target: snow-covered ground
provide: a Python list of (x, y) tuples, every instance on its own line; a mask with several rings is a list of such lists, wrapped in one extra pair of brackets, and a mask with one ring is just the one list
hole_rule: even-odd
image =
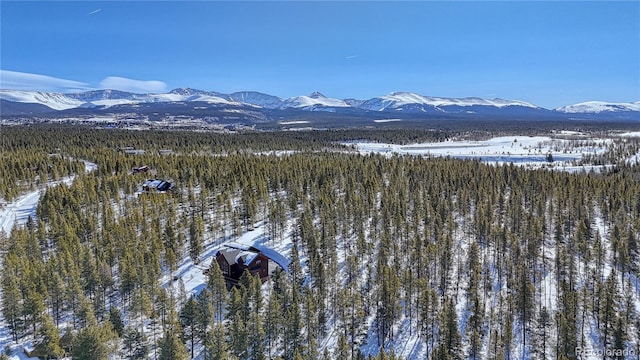
[(384, 123), (393, 122), (397, 122), (404, 121), (401, 119), (378, 119), (376, 120), (372, 120), (376, 123)]
[(309, 121), (301, 120), (298, 120), (294, 121), (282, 121), (278, 123), (281, 125), (294, 125), (303, 124), (307, 124), (311, 123)]
[(619, 137), (640, 137), (640, 132), (626, 132), (618, 134)]
[[(404, 145), (381, 143), (359, 142), (346, 145), (354, 145), (359, 152), (364, 154), (379, 153), (391, 155), (395, 154), (433, 156), (448, 156), (463, 159), (477, 159), (485, 163), (498, 165), (508, 163), (512, 163), (530, 168), (552, 167), (569, 171), (591, 170), (581, 166), (570, 166), (571, 162), (580, 160), (584, 154), (598, 154), (603, 152), (607, 140), (595, 140), (598, 146), (576, 146), (571, 140), (555, 139), (545, 136), (502, 136), (483, 141), (453, 140), (441, 142)], [(553, 158), (553, 162), (549, 162), (547, 157), (550, 153)]]
[(15, 223), (22, 224), (27, 220), (28, 216), (34, 214), (40, 195), (40, 190), (36, 190), (23, 195), (16, 199), (2, 210), (0, 213), (0, 231), (4, 231), (7, 236), (11, 231)]
[(627, 164), (631, 165), (635, 165), (640, 164), (640, 153), (637, 153), (631, 156), (626, 160)]
[[(175, 272), (172, 278), (165, 276), (162, 280), (164, 286), (173, 286), (172, 282), (181, 282), (187, 296), (199, 294), (205, 287), (207, 282), (207, 278), (203, 271), (208, 268), (215, 259), (215, 255), (220, 248), (231, 242), (230, 238), (229, 241), (211, 243), (200, 256), (201, 260), (199, 264), (194, 264), (192, 260), (187, 257)], [(266, 255), (272, 259), (288, 259), (293, 243), (289, 240), (278, 242), (271, 241), (269, 237), (265, 232), (265, 223), (257, 223), (254, 230), (248, 231), (239, 237), (232, 240), (237, 244), (256, 247)], [(283, 270), (288, 271), (288, 268), (283, 267)]]
[[(452, 141), (411, 145), (406, 146), (389, 144), (355, 143), (357, 149), (362, 153), (406, 154), (479, 158), (488, 163), (496, 163), (513, 162), (518, 164), (533, 163), (547, 164), (546, 155), (549, 151), (555, 159), (564, 156), (574, 159), (580, 159), (583, 153), (591, 153), (603, 151), (605, 143), (601, 141), (602, 147), (578, 147), (567, 150), (568, 154), (564, 154), (563, 145), (565, 140), (552, 139), (548, 137), (533, 137), (518, 136), (495, 138), (485, 141)], [(290, 258), (292, 247), (291, 222), (287, 225), (282, 239), (276, 240), (270, 238), (265, 222), (259, 222), (239, 237), (228, 236), (208, 242), (200, 257), (201, 261), (196, 265), (188, 256), (182, 259), (177, 270), (161, 279), (163, 286), (176, 290), (184, 290), (184, 295), (197, 295), (206, 285), (206, 275), (202, 272), (214, 261), (216, 252), (229, 241), (263, 248), (267, 251), (273, 251), (285, 258)], [(421, 359), (427, 357), (425, 345), (415, 332), (410, 334), (408, 330), (411, 326), (410, 320), (403, 315), (394, 329), (395, 338), (388, 347), (394, 349), (397, 354), (410, 359)], [(20, 196), (0, 213), (0, 226), (11, 229), (14, 224), (23, 224), (29, 215), (35, 212), (41, 189)], [(542, 288), (543, 304), (552, 312), (557, 310), (557, 285), (554, 272), (545, 272), (538, 286)], [(29, 343), (16, 344), (11, 342), (9, 331), (0, 314), (0, 352), (7, 344), (16, 351), (11, 360), (28, 359), (21, 349)], [(377, 337), (370, 327), (367, 331), (367, 341), (360, 348), (368, 354), (374, 354), (378, 352)], [(462, 257), (466, 253), (469, 239), (461, 230), (456, 236), (456, 246), (461, 250), (457, 255)], [(464, 314), (466, 302), (461, 301), (457, 304), (456, 309), (460, 317), (460, 330), (464, 336), (464, 325), (469, 316)], [(337, 334), (331, 333), (322, 340), (321, 349), (334, 347), (337, 341)], [(552, 245), (544, 248), (545, 257), (550, 265), (556, 260)], [(526, 358), (529, 353), (518, 344), (514, 349), (514, 358)], [(496, 305), (498, 293), (505, 284), (496, 284), (494, 297), (486, 299), (488, 304)], [(602, 221), (598, 220), (595, 225), (603, 235), (607, 232)], [(98, 167), (94, 164), (85, 161), (86, 171), (92, 171)], [(522, 161), (500, 161), (494, 159), (502, 157), (509, 159), (521, 157)], [(585, 345), (597, 344), (598, 340), (588, 337)], [(593, 324), (588, 324), (584, 332), (593, 333)], [(73, 176), (62, 180), (69, 185), (73, 182)], [(301, 263), (305, 264), (305, 255), (300, 253)], [(374, 315), (368, 317), (367, 324), (371, 325)], [(638, 279), (631, 282), (638, 290)], [(636, 299), (636, 308), (640, 310), (640, 300)], [(487, 353), (486, 338), (483, 353)], [(574, 166), (576, 172), (584, 167)], [(516, 335), (521, 333), (516, 328)]]

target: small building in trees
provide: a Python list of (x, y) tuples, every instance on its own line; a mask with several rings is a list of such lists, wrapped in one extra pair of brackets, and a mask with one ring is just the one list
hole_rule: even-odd
[(224, 277), (228, 284), (237, 284), (245, 269), (246, 269), (254, 276), (259, 276), (263, 283), (268, 280), (269, 274), (269, 259), (261, 253), (250, 250), (243, 250), (231, 248), (225, 248), (218, 251), (216, 255), (216, 259)]
[(142, 191), (148, 193), (158, 192), (159, 193), (165, 192), (174, 188), (174, 185), (170, 182), (164, 180), (156, 179), (149, 179), (142, 184)]
[(132, 155), (141, 155), (145, 154), (145, 150), (141, 149), (136, 149), (133, 147), (125, 147), (121, 149), (125, 154)]
[(135, 166), (132, 170), (132, 174), (145, 173), (149, 171), (150, 170), (149, 166), (145, 165), (144, 166), (136, 167)]
[(288, 271), (288, 260), (272, 250), (263, 247), (246, 245), (235, 243), (227, 243), (224, 248), (220, 249), (216, 254), (216, 260), (228, 285), (233, 285), (237, 284), (245, 269), (255, 276), (259, 276), (262, 282), (267, 281), (271, 273), (279, 266), (283, 268), (283, 270)]

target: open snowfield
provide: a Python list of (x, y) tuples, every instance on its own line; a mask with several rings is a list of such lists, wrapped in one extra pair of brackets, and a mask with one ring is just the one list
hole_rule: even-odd
[[(502, 136), (483, 141), (452, 140), (441, 142), (404, 145), (381, 143), (359, 142), (347, 145), (354, 145), (359, 152), (363, 154), (374, 153), (425, 156), (448, 156), (463, 159), (477, 159), (488, 164), (501, 164), (512, 163), (530, 168), (552, 167), (573, 172), (592, 169), (581, 166), (571, 166), (572, 162), (582, 159), (583, 154), (598, 154), (603, 152), (608, 140), (597, 140), (597, 146), (575, 146), (571, 140), (555, 139), (545, 136)], [(549, 153), (553, 158), (553, 162), (549, 162), (547, 158)]]
[(281, 125), (295, 125), (303, 124), (307, 124), (311, 123), (309, 121), (299, 120), (297, 121), (282, 121), (278, 123)]
[(379, 119), (377, 120), (373, 120), (374, 123), (382, 123), (399, 122), (403, 120), (401, 119)]
[(619, 137), (640, 137), (640, 132), (626, 132), (618, 134)]

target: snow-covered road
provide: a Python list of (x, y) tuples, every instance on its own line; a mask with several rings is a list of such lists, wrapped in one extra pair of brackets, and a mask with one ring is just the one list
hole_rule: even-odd
[[(55, 186), (63, 183), (68, 186), (72, 184), (76, 176), (69, 176), (57, 181), (53, 181), (47, 184), (46, 188), (40, 188), (22, 195), (9, 204), (3, 209), (0, 212), (0, 231), (4, 231), (6, 235), (10, 234), (11, 230), (15, 224), (21, 225), (25, 223), (29, 216), (34, 216), (40, 196), (47, 187)], [(81, 160), (85, 163), (85, 171), (89, 172), (97, 170), (97, 164), (85, 160)]]
[(5, 235), (9, 235), (15, 223), (21, 224), (25, 222), (29, 215), (34, 215), (40, 195), (41, 190), (35, 190), (19, 197), (7, 206), (4, 210), (0, 211), (0, 231), (4, 231)]

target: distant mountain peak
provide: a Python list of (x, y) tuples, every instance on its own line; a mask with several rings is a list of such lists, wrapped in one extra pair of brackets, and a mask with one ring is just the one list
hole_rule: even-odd
[(575, 104), (561, 107), (555, 110), (565, 113), (603, 113), (626, 112), (640, 112), (640, 101), (636, 102), (622, 103), (616, 103), (600, 101), (589, 101)]
[(406, 91), (395, 91), (397, 92), (392, 92), (387, 95), (391, 96), (395, 96), (410, 95), (419, 95), (417, 94), (412, 92)]
[(172, 94), (187, 96), (203, 94), (207, 92), (202, 90), (191, 88), (185, 87), (187, 88), (177, 88), (170, 91), (169, 93)]
[[(236, 112), (241, 111), (253, 112), (265, 110), (275, 110), (296, 109), (306, 111), (344, 112), (350, 114), (363, 114), (367, 112), (385, 112), (410, 116), (444, 114), (471, 116), (546, 116), (565, 117), (569, 114), (585, 114), (591, 117), (618, 117), (628, 119), (640, 119), (640, 101), (623, 103), (592, 101), (571, 105), (552, 110), (548, 110), (520, 100), (507, 100), (499, 98), (488, 99), (477, 97), (453, 98), (428, 96), (406, 91), (399, 91), (368, 99), (342, 99), (330, 98), (317, 91), (307, 96), (297, 96), (286, 99), (255, 91), (241, 91), (227, 94), (185, 87), (174, 89), (167, 93), (153, 94), (140, 94), (110, 89), (89, 91), (77, 93), (54, 93), (20, 90), (0, 89), (0, 97), (4, 105), (3, 114), (11, 113), (8, 109), (12, 107), (16, 113), (43, 112), (46, 108), (28, 105), (20, 107), (14, 103), (37, 104), (43, 105), (53, 110), (88, 109), (105, 110), (117, 106), (114, 111), (121, 111), (130, 107), (134, 113), (143, 103), (145, 108), (156, 106), (163, 107), (178, 105), (190, 108), (191, 103), (215, 104), (214, 109), (229, 108)], [(194, 105), (202, 110), (202, 104)]]

